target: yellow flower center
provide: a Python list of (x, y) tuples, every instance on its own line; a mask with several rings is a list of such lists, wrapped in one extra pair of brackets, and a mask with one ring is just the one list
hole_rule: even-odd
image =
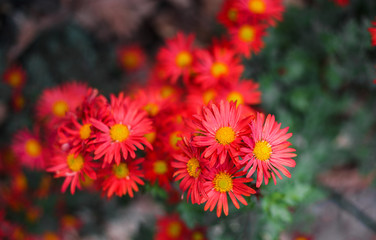
[(125, 53), (122, 60), (123, 60), (124, 67), (128, 69), (132, 69), (136, 68), (139, 64), (139, 60), (138, 55), (132, 52), (129, 52)]
[(178, 66), (182, 68), (186, 67), (191, 65), (192, 61), (192, 56), (189, 52), (185, 51), (181, 51), (183, 52), (178, 53), (176, 57), (175, 61), (177, 65)]
[(172, 147), (176, 150), (180, 149), (179, 148), (177, 145), (178, 141), (182, 140), (181, 139), (180, 135), (181, 133), (180, 131), (176, 131), (172, 133), (171, 133), (169, 138), (169, 142)]
[(214, 189), (219, 192), (223, 193), (224, 192), (228, 192), (232, 190), (233, 186), (233, 182), (232, 178), (230, 174), (225, 172), (221, 172), (217, 174), (216, 175), (214, 179), (213, 178)]
[(205, 91), (203, 95), (203, 101), (206, 106), (211, 100), (213, 100), (216, 96), (216, 92), (214, 90), (210, 89), (210, 90)]
[(127, 126), (122, 124), (114, 124), (110, 129), (110, 135), (112, 140), (116, 142), (121, 142), (127, 139), (129, 135), (129, 130)]
[(54, 116), (61, 117), (65, 116), (66, 113), (69, 109), (68, 105), (65, 101), (61, 100), (59, 100), (54, 103), (52, 107), (52, 112), (56, 115)]
[(157, 160), (159, 161), (156, 161), (153, 165), (154, 172), (159, 175), (162, 175), (166, 173), (168, 169), (167, 163), (166, 162), (162, 160)]
[(152, 144), (152, 142), (153, 144), (156, 138), (156, 132), (154, 131), (149, 133), (148, 133), (143, 136), (147, 139), (148, 142)]
[(81, 127), (79, 131), (80, 135), (80, 138), (83, 140), (87, 139), (87, 137), (88, 139), (91, 133), (91, 124), (87, 123), (88, 124), (85, 124)]
[(226, 64), (219, 62), (217, 62), (213, 64), (211, 68), (211, 74), (216, 78), (224, 76), (228, 74), (228, 66)]
[(167, 98), (171, 96), (174, 92), (175, 91), (173, 87), (169, 86), (163, 86), (160, 93), (162, 97), (163, 98)]
[(9, 84), (13, 87), (19, 87), (22, 81), (22, 77), (20, 73), (19, 72), (15, 72), (11, 74), (10, 75), (9, 80)]
[(255, 146), (253, 152), (254, 155), (258, 160), (265, 161), (269, 159), (272, 153), (272, 149), (270, 144), (267, 141), (263, 140), (261, 141), (257, 141), (255, 144)]
[(150, 116), (154, 116), (158, 114), (159, 110), (159, 108), (157, 104), (153, 103), (148, 103), (148, 104), (143, 107), (143, 108), (149, 115)]
[(249, 10), (252, 12), (257, 14), (261, 14), (265, 12), (266, 8), (266, 6), (263, 0), (250, 0), (248, 4)]
[(197, 159), (195, 158), (191, 158), (187, 163), (187, 168), (188, 174), (192, 177), (196, 178), (200, 175), (201, 171), (199, 163)]
[(182, 227), (180, 223), (175, 221), (173, 222), (172, 222), (168, 225), (167, 229), (167, 233), (170, 238), (177, 238), (181, 235), (182, 229)]
[(79, 154), (75, 159), (74, 154), (69, 154), (67, 157), (67, 162), (68, 166), (71, 170), (75, 172), (79, 171), (83, 168), (84, 162), (84, 158)]
[(42, 149), (40, 144), (37, 140), (33, 139), (30, 139), (26, 141), (25, 146), (26, 153), (31, 157), (36, 157), (40, 155)]
[(113, 172), (118, 179), (124, 178), (128, 176), (129, 175), (129, 171), (128, 167), (126, 163), (121, 163), (118, 165), (113, 165)]
[(233, 142), (235, 139), (235, 133), (231, 127), (222, 127), (216, 131), (216, 133), (215, 137), (218, 142), (223, 145), (229, 144)]
[(240, 28), (239, 33), (239, 37), (242, 41), (247, 42), (252, 42), (255, 38), (255, 30), (252, 26), (248, 25), (244, 25)]
[(244, 100), (243, 95), (238, 92), (234, 91), (228, 94), (227, 99), (229, 102), (232, 101), (237, 102), (236, 106), (240, 106), (239, 105), (244, 103)]
[(190, 239), (195, 240), (203, 240), (205, 239), (203, 233), (199, 232), (201, 231), (196, 231), (192, 234), (192, 238)]
[(230, 8), (228, 11), (227, 16), (230, 21), (235, 22), (237, 19), (238, 13), (236, 9), (234, 8)]
[(304, 237), (298, 236), (300, 237), (295, 238), (295, 240), (309, 240), (305, 237)]

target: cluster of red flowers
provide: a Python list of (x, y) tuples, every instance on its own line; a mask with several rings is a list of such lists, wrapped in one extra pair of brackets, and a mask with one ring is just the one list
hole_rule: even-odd
[[(36, 115), (39, 125), (33, 133), (24, 129), (14, 137), (13, 149), (25, 166), (44, 169), (55, 174), (57, 178), (65, 178), (62, 188), (63, 193), (69, 188), (72, 194), (87, 182), (108, 197), (127, 195), (133, 197), (145, 180), (160, 186), (168, 191), (172, 190), (173, 180), (180, 181), (180, 188), (193, 204), (205, 204), (205, 210), (217, 208), (217, 217), (223, 212), (228, 215), (228, 196), (237, 209), (240, 203), (247, 205), (245, 197), (257, 192), (249, 186), (253, 173), (257, 171), (256, 187), (260, 188), (262, 181), (267, 185), (271, 177), (276, 184), (277, 178), (290, 175), (286, 167), (295, 167), (295, 149), (290, 147), (288, 128), (281, 129), (281, 124), (276, 122), (274, 116), (261, 113), (255, 110), (255, 106), (261, 102), (261, 93), (258, 84), (252, 80), (240, 80), (244, 67), (241, 63), (241, 56), (259, 52), (263, 45), (262, 38), (265, 34), (265, 28), (281, 20), (284, 9), (280, 0), (239, 0), (225, 2), (218, 18), (228, 29), (231, 39), (216, 40), (207, 49), (199, 49), (194, 44), (195, 36), (179, 33), (157, 52), (156, 61), (146, 87), (135, 85), (117, 95), (111, 95), (109, 101), (95, 89), (81, 83), (68, 83), (44, 91), (37, 104)], [(127, 71), (137, 71), (146, 57), (138, 47), (119, 49), (119, 61)]]
[(2, 78), (4, 83), (6, 83), (12, 90), (11, 106), (15, 111), (19, 111), (23, 108), (25, 104), (25, 100), (22, 94), (22, 90), (25, 84), (26, 80), (26, 74), (25, 70), (19, 65), (15, 64), (7, 68), (4, 72)]

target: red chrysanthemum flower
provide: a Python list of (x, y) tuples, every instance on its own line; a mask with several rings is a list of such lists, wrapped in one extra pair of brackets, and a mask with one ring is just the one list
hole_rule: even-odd
[(98, 167), (98, 164), (91, 161), (92, 160), (90, 156), (86, 154), (83, 155), (81, 154), (74, 156), (74, 154), (60, 151), (58, 153), (57, 151), (49, 164), (50, 167), (46, 168), (48, 172), (55, 172), (55, 178), (65, 177), (65, 179), (61, 189), (62, 192), (65, 192), (70, 183), (70, 190), (71, 194), (74, 194), (76, 187), (81, 189), (80, 179), (83, 180), (85, 179), (85, 175), (92, 179), (96, 179), (95, 167)]
[(220, 11), (217, 16), (217, 19), (220, 23), (229, 28), (233, 26), (237, 23), (238, 19), (238, 10), (235, 6), (235, 2), (237, 1), (229, 0), (225, 0), (223, 3), (223, 4)]
[(104, 155), (104, 164), (111, 164), (114, 159), (116, 164), (120, 164), (122, 155), (124, 159), (127, 159), (129, 154), (132, 159), (136, 157), (135, 151), (138, 149), (144, 150), (144, 145), (152, 149), (152, 145), (147, 141), (144, 135), (152, 131), (152, 124), (151, 120), (147, 118), (146, 113), (138, 108), (138, 103), (131, 101), (128, 99), (124, 99), (122, 92), (118, 97), (111, 95), (111, 119), (107, 122), (103, 122), (93, 118), (91, 120), (92, 125), (100, 131), (96, 136), (96, 140), (93, 140), (93, 144), (96, 144), (95, 159), (101, 159)]
[(105, 179), (103, 182), (103, 191), (107, 192), (106, 196), (110, 198), (114, 193), (119, 197), (128, 194), (132, 199), (135, 191), (136, 192), (140, 191), (137, 185), (145, 185), (142, 179), (144, 175), (142, 170), (140, 168), (140, 164), (144, 161), (143, 157), (136, 160), (130, 159), (117, 165), (118, 164), (112, 164), (104, 173)]
[(250, 131), (248, 124), (249, 119), (241, 117), (241, 113), (234, 102), (227, 102), (221, 101), (221, 104), (213, 104), (209, 107), (204, 106), (200, 115), (194, 115), (193, 123), (197, 129), (196, 134), (193, 139), (193, 144), (198, 147), (206, 147), (203, 153), (203, 157), (209, 159), (209, 167), (213, 167), (217, 164), (224, 164), (229, 155), (236, 165), (237, 161), (238, 153), (241, 141), (241, 137), (249, 133)]
[(24, 130), (20, 130), (14, 134), (12, 145), (12, 149), (14, 153), (23, 166), (28, 167), (32, 169), (43, 169), (45, 164), (44, 163), (43, 148), (40, 140), (38, 134), (32, 133), (27, 129), (22, 129)]
[(238, 80), (244, 69), (243, 65), (240, 63), (240, 59), (236, 56), (235, 57), (235, 52), (221, 48), (217, 47), (213, 49), (212, 54), (208, 51), (204, 50), (200, 51), (197, 55), (198, 60), (197, 61), (193, 68), (195, 73), (197, 74), (194, 81), (199, 84), (204, 88), (212, 87), (220, 83), (227, 85), (234, 82), (238, 81)]
[(218, 86), (214, 86), (213, 88), (209, 88), (205, 90), (200, 89), (202, 88), (195, 87), (191, 87), (187, 90), (189, 91), (186, 102), (188, 107), (191, 112), (195, 113), (199, 110), (204, 106), (206, 106), (211, 102), (215, 102), (218, 100), (218, 96), (221, 88)]
[(231, 42), (235, 51), (243, 55), (248, 58), (250, 57), (251, 53), (257, 54), (264, 47), (263, 36), (266, 34), (264, 25), (258, 24), (243, 24), (236, 27), (230, 29), (231, 38)]
[(282, 15), (284, 11), (284, 7), (281, 0), (240, 0), (236, 1), (235, 5), (239, 11), (239, 22), (250, 22), (248, 21), (266, 23), (273, 26), (275, 25), (277, 21), (282, 21)]
[(187, 236), (187, 228), (185, 224), (176, 213), (172, 215), (160, 217), (157, 221), (156, 226), (157, 224), (157, 231), (155, 236), (154, 237), (155, 240), (178, 240), (185, 239)]
[(37, 116), (39, 119), (43, 119), (47, 118), (49, 121), (49, 125), (53, 126), (60, 120), (65, 117), (66, 113), (69, 111), (75, 111), (76, 108), (81, 105), (88, 90), (87, 84), (74, 82), (69, 82), (57, 87), (52, 88), (44, 90), (42, 94), (37, 103)]
[(171, 187), (172, 173), (171, 160), (169, 155), (170, 154), (159, 151), (149, 151), (151, 152), (147, 152), (145, 161), (143, 167), (145, 171), (145, 179), (149, 181), (154, 185), (157, 181), (159, 186), (164, 188), (168, 191)]
[(139, 70), (145, 63), (146, 57), (146, 56), (143, 50), (139, 45), (135, 44), (133, 45), (127, 46), (123, 46), (118, 49), (117, 54), (119, 63), (125, 70), (130, 72)]
[(345, 6), (349, 5), (349, 0), (333, 0), (338, 6), (343, 7), (347, 7)]
[(71, 116), (71, 117), (62, 123), (58, 130), (58, 142), (63, 145), (64, 144), (68, 144), (71, 153), (75, 154), (75, 156), (84, 151), (89, 150), (86, 149), (91, 138), (93, 136), (92, 125), (89, 120), (85, 119), (79, 122), (75, 116)]
[(207, 240), (207, 233), (206, 235), (207, 229), (204, 227), (198, 226), (191, 230), (190, 230), (188, 238), (188, 240)]
[(182, 33), (179, 32), (175, 38), (167, 40), (166, 43), (167, 46), (162, 48), (159, 52), (157, 56), (157, 61), (159, 62), (160, 66), (164, 72), (166, 77), (169, 78), (171, 83), (173, 84), (177, 81), (180, 76), (182, 76), (184, 82), (188, 82), (189, 77), (191, 73), (191, 68), (194, 61), (194, 50), (193, 46), (194, 36), (193, 34), (186, 36)]
[(225, 87), (221, 93), (221, 96), (228, 101), (233, 101), (237, 103), (237, 106), (242, 105), (249, 105), (260, 104), (261, 102), (261, 92), (259, 89), (259, 84), (250, 80), (243, 80), (232, 85), (231, 87), (226, 88)]
[(376, 46), (376, 21), (375, 21), (373, 22), (372, 23), (373, 27), (368, 28), (369, 33), (370, 31), (371, 38), (371, 42), (372, 46)]
[(187, 191), (188, 189), (187, 199), (191, 198), (191, 201), (194, 205), (195, 203), (200, 204), (202, 197), (205, 193), (203, 191), (203, 184), (202, 167), (203, 162), (201, 158), (199, 149), (192, 146), (191, 142), (187, 138), (183, 137), (182, 141), (177, 144), (183, 152), (174, 156), (175, 161), (172, 162), (172, 167), (176, 169), (173, 175), (175, 177), (175, 181), (181, 181), (179, 185), (182, 191)]
[(246, 172), (240, 172), (237, 167), (230, 167), (235, 165), (231, 163), (227, 162), (226, 164), (220, 165), (215, 168), (211, 168), (203, 174), (206, 176), (206, 180), (203, 185), (205, 191), (207, 196), (206, 203), (204, 209), (206, 211), (210, 208), (211, 212), (217, 205), (217, 216), (220, 217), (222, 210), (227, 217), (228, 213), (228, 207), (227, 194), (229, 195), (235, 207), (239, 210), (239, 205), (238, 201), (247, 206), (247, 203), (243, 196), (249, 196), (252, 194), (256, 193), (255, 190), (247, 186), (245, 183), (253, 181), (253, 179), (241, 177)]
[(17, 89), (21, 88), (25, 84), (26, 78), (26, 73), (21, 66), (17, 65), (14, 65), (5, 70), (5, 71), (3, 74), (3, 81), (9, 85), (11, 87)]
[(250, 126), (252, 131), (250, 137), (246, 136), (242, 138), (247, 146), (240, 149), (243, 155), (245, 155), (241, 163), (245, 165), (244, 171), (248, 171), (247, 177), (250, 177), (257, 169), (257, 177), (256, 186), (260, 187), (264, 178), (267, 185), (271, 176), (276, 184), (276, 174), (281, 180), (282, 178), (278, 170), (282, 172), (286, 176), (290, 178), (292, 176), (285, 167), (295, 167), (296, 163), (292, 158), (296, 156), (295, 149), (288, 147), (292, 144), (286, 140), (292, 136), (292, 133), (287, 133), (288, 127), (280, 130), (281, 124), (276, 123), (274, 115), (269, 114), (265, 121), (265, 116), (263, 114), (257, 113), (256, 119), (251, 122)]

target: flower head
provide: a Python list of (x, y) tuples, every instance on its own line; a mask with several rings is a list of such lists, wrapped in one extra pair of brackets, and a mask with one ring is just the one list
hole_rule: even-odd
[(276, 122), (274, 115), (267, 115), (266, 121), (263, 114), (257, 113), (256, 119), (252, 121), (250, 125), (252, 132), (249, 138), (247, 135), (242, 138), (247, 146), (240, 149), (244, 157), (241, 163), (245, 165), (244, 171), (248, 171), (247, 177), (251, 177), (253, 173), (257, 170), (257, 177), (256, 186), (260, 187), (264, 178), (267, 185), (271, 176), (276, 184), (276, 175), (281, 179), (283, 178), (279, 172), (280, 170), (286, 177), (291, 177), (291, 175), (285, 167), (295, 167), (296, 163), (292, 158), (296, 156), (295, 149), (288, 147), (292, 144), (286, 140), (292, 136), (292, 133), (287, 133), (288, 128), (280, 129), (281, 124)]
[(373, 27), (368, 28), (369, 33), (370, 31), (371, 38), (371, 42), (372, 46), (376, 46), (376, 21), (375, 21), (373, 22), (372, 23)]
[(234, 162), (237, 163), (238, 152), (241, 142), (241, 137), (249, 133), (250, 131), (248, 124), (248, 118), (242, 118), (241, 113), (236, 106), (234, 102), (229, 102), (221, 101), (220, 104), (212, 104), (208, 107), (204, 106), (200, 115), (194, 115), (193, 123), (197, 129), (196, 134), (193, 139), (193, 144), (198, 147), (204, 147), (205, 149), (202, 154), (203, 157), (209, 159), (209, 167), (212, 167), (218, 164), (224, 164), (229, 155)]
[(136, 160), (130, 159), (117, 165), (118, 164), (113, 164), (109, 166), (103, 175), (107, 177), (105, 179), (103, 182), (103, 191), (107, 191), (107, 197), (111, 197), (115, 193), (118, 197), (128, 194), (133, 199), (134, 193), (139, 191), (138, 185), (145, 185), (142, 179), (143, 175), (143, 171), (140, 169), (140, 165), (144, 160), (143, 158), (135, 159)]
[(91, 142), (96, 145), (95, 156), (95, 160), (104, 157), (104, 164), (111, 164), (114, 159), (116, 164), (120, 164), (122, 156), (124, 160), (130, 155), (132, 159), (136, 157), (135, 152), (137, 148), (143, 150), (145, 146), (152, 148), (151, 144), (146, 139), (144, 135), (152, 131), (152, 121), (146, 117), (146, 112), (138, 108), (138, 104), (128, 99), (124, 99), (123, 93), (118, 96), (119, 97), (111, 96), (111, 114), (110, 119), (106, 122), (92, 118), (91, 118), (90, 122), (94, 128), (95, 128), (100, 132), (96, 135), (96, 139)]
[(225, 0), (223, 3), (223, 4), (220, 11), (217, 16), (218, 21), (225, 26), (229, 28), (229, 27), (233, 27), (237, 22), (239, 19), (239, 11), (235, 5), (236, 1), (230, 0)]
[(143, 50), (139, 45), (135, 44), (133, 45), (120, 47), (117, 52), (119, 64), (121, 65), (121, 67), (130, 72), (139, 70), (145, 63), (146, 58), (145, 54)]
[(3, 81), (13, 88), (18, 89), (22, 88), (25, 83), (26, 79), (26, 73), (20, 65), (12, 65), (12, 66), (5, 70), (5, 71), (3, 74)]
[(234, 165), (231, 163), (226, 163), (215, 168), (211, 168), (205, 173), (206, 179), (203, 186), (206, 193), (207, 198), (205, 200), (206, 202), (204, 210), (207, 211), (209, 208), (211, 212), (217, 205), (217, 216), (220, 217), (222, 209), (226, 216), (228, 215), (228, 203), (227, 196), (229, 196), (233, 203), (235, 207), (239, 209), (239, 205), (238, 201), (247, 206), (247, 203), (243, 196), (249, 196), (252, 194), (256, 193), (255, 190), (247, 186), (245, 183), (250, 182), (254, 179), (239, 177), (245, 174), (245, 172), (241, 172), (237, 167), (230, 167)]
[(262, 39), (265, 34), (265, 26), (258, 24), (254, 24), (246, 23), (230, 29), (231, 41), (235, 51), (243, 55), (248, 58), (250, 57), (251, 53), (257, 54), (264, 47), (264, 43)]
[(157, 240), (176, 240), (185, 239), (187, 232), (187, 227), (183, 221), (182, 221), (178, 215), (174, 214), (173, 215), (160, 217), (157, 221), (157, 232), (155, 238)]
[(193, 47), (194, 35), (190, 35), (186, 36), (182, 33), (179, 32), (175, 38), (170, 39), (166, 41), (166, 47), (163, 47), (159, 52), (157, 56), (157, 61), (162, 65), (160, 65), (164, 72), (166, 76), (170, 81), (171, 83), (175, 83), (179, 77), (183, 77), (184, 82), (188, 82), (188, 79), (191, 73), (191, 68), (194, 61), (194, 49)]
[(235, 5), (239, 11), (240, 22), (249, 22), (249, 21), (266, 23), (273, 26), (277, 23), (275, 22), (282, 20), (282, 14), (284, 11), (284, 7), (281, 0), (240, 0), (236, 1)]

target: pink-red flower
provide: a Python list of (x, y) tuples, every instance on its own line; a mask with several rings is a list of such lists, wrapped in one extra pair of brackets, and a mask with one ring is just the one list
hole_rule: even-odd
[(282, 20), (282, 14), (284, 11), (284, 7), (282, 4), (282, 0), (240, 0), (236, 1), (235, 5), (239, 11), (239, 22), (259, 22), (266, 23), (273, 26), (277, 23), (275, 22)]
[(117, 165), (118, 164), (112, 164), (104, 173), (105, 179), (103, 182), (103, 191), (107, 191), (107, 197), (111, 197), (115, 193), (118, 197), (128, 194), (132, 199), (135, 193), (139, 191), (138, 185), (145, 185), (142, 179), (144, 175), (142, 170), (140, 169), (140, 165), (144, 160), (143, 158), (135, 159), (136, 160), (130, 159)]
[(266, 33), (265, 32), (265, 26), (259, 24), (255, 24), (246, 23), (230, 29), (231, 42), (235, 51), (243, 55), (248, 58), (251, 56), (251, 53), (258, 54), (264, 46), (263, 37)]
[(369, 33), (370, 31), (371, 38), (371, 42), (372, 46), (376, 46), (376, 21), (375, 21), (373, 22), (372, 23), (373, 27), (368, 28)]
[(239, 11), (235, 6), (236, 1), (232, 0), (225, 0), (223, 3), (223, 4), (220, 11), (217, 16), (217, 20), (222, 24), (227, 27), (232, 27), (236, 24), (239, 19)]
[(14, 153), (23, 166), (28, 167), (32, 169), (40, 169), (44, 168), (45, 163), (44, 162), (44, 158), (43, 149), (40, 138), (37, 134), (33, 133), (26, 129), (22, 129), (15, 133), (13, 138), (12, 149)]
[(147, 141), (144, 135), (152, 131), (152, 121), (146, 117), (146, 112), (138, 108), (138, 104), (124, 97), (122, 93), (117, 97), (111, 95), (111, 118), (109, 121), (105, 122), (92, 118), (90, 122), (95, 128), (99, 130), (93, 143), (96, 145), (95, 155), (94, 159), (100, 159), (104, 156), (104, 164), (111, 164), (115, 159), (115, 163), (119, 165), (121, 161), (121, 156), (125, 161), (129, 154), (132, 159), (136, 157), (135, 151), (138, 149), (144, 150), (144, 145), (152, 149), (152, 145)]
[(205, 89), (209, 87), (213, 87), (218, 84), (228, 85), (234, 82), (237, 82), (244, 69), (243, 65), (240, 63), (240, 59), (236, 56), (234, 52), (228, 49), (224, 49), (219, 47), (215, 47), (211, 52), (203, 50), (197, 54), (197, 61), (193, 68), (196, 75), (194, 81), (199, 84)]
[(147, 152), (146, 159), (144, 163), (143, 167), (145, 171), (145, 177), (153, 186), (157, 182), (159, 186), (167, 190), (171, 190), (172, 171), (170, 154), (160, 151), (156, 150), (154, 151)]
[(92, 179), (96, 179), (95, 167), (98, 167), (98, 164), (93, 162), (91, 157), (87, 154), (80, 154), (76, 156), (74, 154), (61, 151), (56, 151), (54, 156), (49, 164), (47, 171), (55, 173), (55, 178), (65, 177), (64, 183), (63, 183), (61, 191), (64, 193), (70, 184), (70, 190), (71, 194), (74, 194), (76, 187), (81, 189), (80, 179), (84, 181), (86, 175), (87, 176)]
[(250, 136), (244, 136), (243, 139), (246, 145), (247, 146), (240, 149), (244, 157), (241, 163), (245, 165), (244, 171), (248, 171), (247, 177), (251, 177), (253, 173), (257, 170), (257, 177), (256, 186), (260, 187), (264, 178), (265, 184), (268, 184), (270, 176), (272, 177), (276, 185), (276, 174), (281, 180), (282, 177), (279, 171), (287, 177), (291, 177), (290, 172), (284, 167), (295, 167), (296, 163), (292, 158), (296, 156), (295, 149), (291, 148), (290, 149), (291, 143), (287, 141), (292, 135), (292, 133), (288, 133), (288, 127), (280, 129), (282, 123), (276, 123), (274, 115), (269, 114), (265, 121), (265, 116), (263, 114), (257, 113), (256, 119), (252, 121), (250, 125), (252, 131)]
[(134, 45), (120, 47), (117, 52), (118, 58), (119, 63), (125, 70), (130, 72), (139, 70), (143, 65), (145, 65), (146, 58), (145, 54), (143, 50), (139, 45), (135, 44), (132, 44)]
[(186, 239), (188, 231), (187, 227), (177, 214), (171, 214), (173, 215), (164, 216), (157, 219), (157, 231), (155, 236), (154, 237), (155, 240), (179, 240)]
[(199, 149), (191, 145), (191, 141), (184, 137), (183, 137), (182, 141), (177, 144), (183, 152), (174, 156), (175, 161), (172, 162), (172, 166), (175, 170), (173, 176), (175, 177), (175, 181), (181, 181), (179, 185), (182, 191), (187, 191), (188, 189), (187, 199), (191, 198), (191, 202), (200, 204), (203, 195), (205, 194), (203, 190), (203, 182), (202, 169), (205, 164), (201, 158)]
[(255, 190), (247, 186), (245, 183), (253, 181), (253, 179), (242, 177), (245, 173), (240, 171), (237, 167), (230, 167), (234, 165), (228, 162), (227, 163), (216, 167), (217, 168), (211, 168), (203, 174), (206, 176), (206, 180), (203, 185), (205, 191), (207, 196), (205, 200), (206, 202), (204, 209), (206, 212), (209, 208), (211, 212), (217, 206), (217, 216), (220, 217), (222, 210), (227, 217), (228, 213), (228, 195), (237, 209), (240, 207), (238, 201), (247, 206), (247, 202), (243, 196), (249, 196), (256, 193)]
[(3, 81), (9, 85), (11, 87), (16, 89), (20, 89), (25, 84), (26, 78), (26, 73), (20, 65), (14, 65), (5, 70), (5, 71), (3, 74)]
[(191, 68), (194, 61), (194, 46), (193, 48), (194, 35), (191, 34), (187, 36), (179, 32), (175, 38), (170, 39), (166, 41), (166, 46), (162, 48), (159, 52), (157, 56), (157, 60), (160, 65), (161, 69), (173, 85), (181, 76), (183, 78), (184, 82), (188, 82), (191, 72)]
[(242, 105), (251, 105), (260, 104), (261, 102), (261, 93), (259, 89), (259, 84), (250, 80), (242, 80), (244, 81), (237, 82), (227, 88), (224, 88), (222, 92), (221, 91), (221, 96), (228, 101), (233, 101), (237, 103), (237, 106)]
[(212, 104), (208, 107), (204, 106), (201, 113), (193, 116), (193, 123), (197, 130), (193, 139), (193, 144), (198, 147), (204, 147), (205, 149), (201, 155), (209, 160), (209, 167), (212, 167), (218, 164), (224, 164), (227, 159), (228, 159), (229, 155), (236, 165), (242, 135), (243, 136), (249, 134), (250, 130), (248, 124), (249, 118), (241, 118), (241, 113), (234, 102), (221, 101), (220, 104)]

